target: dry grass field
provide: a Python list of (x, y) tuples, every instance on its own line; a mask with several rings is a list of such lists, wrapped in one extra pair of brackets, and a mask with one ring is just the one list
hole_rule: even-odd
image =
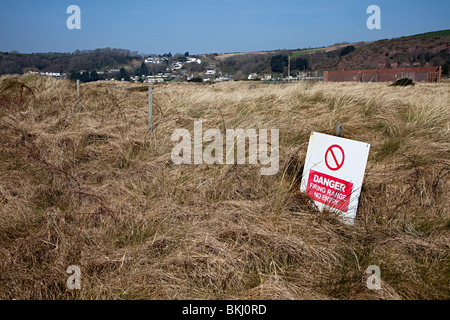
[[(0, 299), (450, 299), (450, 181), (450, 84), (417, 84), (413, 87), (391, 87), (382, 83), (305, 83), (286, 85), (269, 85), (256, 82), (236, 82), (213, 84), (172, 83), (154, 86), (154, 132), (148, 133), (147, 88), (141, 85), (105, 81), (81, 85), (82, 110), (76, 113), (76, 84), (69, 81), (26, 75), (0, 78)], [(353, 138), (350, 133), (372, 144), (357, 216), (353, 227), (342, 224), (333, 214), (317, 212), (309, 200), (298, 191), (310, 132), (331, 130), (336, 122), (344, 123), (344, 137)], [(174, 165), (171, 160), (171, 133), (179, 127), (192, 131), (195, 120), (203, 120), (203, 130), (211, 128), (278, 128), (280, 132), (280, 171), (274, 176), (260, 176), (260, 165)], [(382, 290), (367, 289), (365, 271), (372, 264), (381, 268)], [(71, 264), (81, 267), (81, 290), (66, 289), (67, 269)], [(19, 92), (23, 83), (23, 99), (19, 102)]]

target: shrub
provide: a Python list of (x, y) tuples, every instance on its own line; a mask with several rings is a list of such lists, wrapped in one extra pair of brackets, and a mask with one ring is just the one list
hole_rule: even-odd
[(407, 78), (403, 78), (398, 80), (389, 86), (407, 86), (411, 85), (414, 86), (415, 84), (412, 79)]

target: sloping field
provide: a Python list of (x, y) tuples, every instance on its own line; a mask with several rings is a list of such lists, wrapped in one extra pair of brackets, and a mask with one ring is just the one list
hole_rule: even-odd
[[(413, 87), (391, 87), (382, 83), (309, 83), (282, 85), (236, 82), (211, 85), (176, 83), (154, 87), (154, 132), (148, 133), (147, 88), (123, 83), (90, 83), (81, 86), (82, 111), (76, 113), (76, 85), (70, 81), (31, 76), (0, 78), (0, 298), (5, 299), (431, 299), (449, 299), (450, 189), (450, 84), (418, 84)], [(353, 227), (345, 225), (330, 213), (319, 213), (298, 190), (310, 132), (330, 130), (338, 120), (345, 125), (344, 137), (351, 138), (350, 133), (372, 143), (357, 218)], [(280, 171), (274, 176), (260, 176), (260, 165), (174, 165), (171, 159), (173, 130), (185, 128), (192, 133), (195, 120), (203, 120), (203, 128), (280, 129)], [(372, 264), (381, 268), (382, 290), (372, 291), (367, 288), (365, 271)], [(66, 286), (67, 269), (72, 264), (81, 268), (81, 290), (69, 291)], [(18, 97), (22, 84), (26, 85), (21, 103)]]

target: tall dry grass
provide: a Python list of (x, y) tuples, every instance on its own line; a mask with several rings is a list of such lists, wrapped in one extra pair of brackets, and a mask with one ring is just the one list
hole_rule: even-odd
[[(449, 299), (449, 168), (450, 135), (449, 84), (418, 84), (412, 88), (395, 88), (379, 83), (305, 83), (289, 85), (268, 85), (244, 82), (209, 85), (180, 83), (155, 86), (154, 91), (154, 132), (148, 134), (147, 87), (121, 83), (91, 83), (82, 85), (82, 111), (76, 113), (76, 88), (73, 82), (33, 76), (7, 76), (0, 79), (0, 296), (5, 299)], [(310, 132), (332, 129), (336, 121), (344, 124), (344, 137), (351, 138), (350, 133), (372, 143), (355, 227), (343, 226), (335, 216), (316, 211), (307, 198), (298, 192)], [(203, 128), (280, 128), (280, 171), (275, 176), (261, 176), (259, 166), (225, 165), (173, 165), (170, 154), (174, 144), (169, 140), (174, 129), (185, 128), (192, 131), (195, 120), (203, 120)], [(82, 272), (82, 290), (71, 291), (66, 288), (66, 268), (71, 265), (79, 265)], [(381, 267), (382, 289), (378, 291), (367, 290), (365, 270), (370, 264)], [(27, 88), (19, 105), (19, 88), (23, 83)], [(418, 161), (396, 156), (392, 152), (406, 155)]]

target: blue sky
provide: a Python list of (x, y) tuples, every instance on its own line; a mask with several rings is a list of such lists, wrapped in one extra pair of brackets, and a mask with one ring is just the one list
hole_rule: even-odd
[[(351, 42), (385, 39), (450, 28), (450, 1), (446, 0), (369, 0), (348, 0), (344, 1), (326, 0), (228, 0), (154, 1), (132, 0), (128, 1), (82, 0), (48, 0), (44, 1), (28, 0), (0, 1), (0, 51), (39, 52), (71, 52), (77, 49), (90, 49), (110, 47), (128, 49), (145, 53), (183, 53), (188, 51), (192, 54), (205, 53), (245, 52), (263, 50), (304, 48), (325, 46), (344, 41)], [(66, 26), (67, 15), (66, 10), (69, 5), (78, 5), (81, 9), (81, 30), (69, 30)], [(381, 9), (381, 30), (370, 30), (365, 26), (369, 16), (366, 12), (368, 5), (378, 5)]]

